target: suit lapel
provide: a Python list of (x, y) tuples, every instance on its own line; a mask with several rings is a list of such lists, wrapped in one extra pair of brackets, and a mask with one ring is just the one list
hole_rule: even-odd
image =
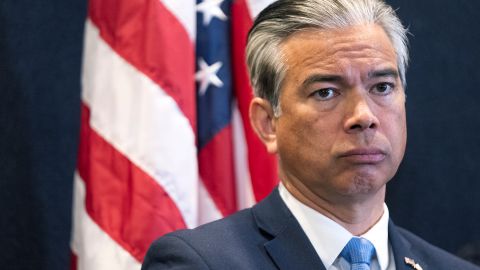
[(312, 245), (297, 221), (285, 205), (278, 192), (277, 188), (266, 199), (255, 206), (252, 210), (256, 221), (259, 228), (267, 234), (269, 239), (264, 245), (267, 252), (279, 269), (289, 270), (302, 269), (313, 269), (326, 270)]
[[(278, 268), (283, 270), (308, 269), (314, 269), (325, 270), (324, 266), (312, 245), (295, 218), (279, 196), (278, 189), (275, 189), (267, 198), (252, 208), (253, 215), (258, 226), (266, 235), (268, 241), (264, 243), (265, 249), (272, 260)], [(389, 239), (394, 255), (395, 264), (397, 270), (411, 270), (415, 268), (405, 262), (405, 258), (411, 259), (422, 266), (424, 270), (428, 269), (420, 254), (415, 252), (415, 248), (403, 237), (391, 220), (389, 223)]]
[(415, 247), (412, 247), (411, 243), (406, 240), (401, 234), (391, 220), (389, 223), (389, 240), (393, 250), (396, 268), (398, 270), (411, 270), (415, 269), (410, 261), (410, 263), (405, 262), (409, 260), (419, 264), (424, 270), (428, 270), (427, 266), (419, 255), (421, 253), (415, 253)]
[(279, 269), (291, 270), (292, 269), (317, 269), (325, 270), (324, 266), (310, 242), (298, 224), (298, 228), (293, 224), (289, 224), (283, 231), (270, 241), (265, 244), (265, 248)]

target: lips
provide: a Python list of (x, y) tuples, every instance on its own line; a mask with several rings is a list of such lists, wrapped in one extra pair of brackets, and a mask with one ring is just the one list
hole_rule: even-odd
[(353, 149), (345, 152), (339, 155), (340, 158), (355, 164), (375, 164), (379, 163), (385, 159), (387, 154), (383, 151), (379, 149), (375, 148), (359, 148), (357, 149)]

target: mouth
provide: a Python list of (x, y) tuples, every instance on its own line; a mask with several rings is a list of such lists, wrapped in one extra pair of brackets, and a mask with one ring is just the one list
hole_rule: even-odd
[(376, 164), (381, 162), (385, 159), (387, 155), (386, 152), (376, 148), (357, 148), (341, 153), (338, 158), (345, 160), (354, 164)]

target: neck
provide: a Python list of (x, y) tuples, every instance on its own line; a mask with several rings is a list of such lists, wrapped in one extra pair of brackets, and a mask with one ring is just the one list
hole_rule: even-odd
[(379, 221), (383, 214), (384, 209), (383, 207), (385, 196), (385, 184), (378, 190), (372, 193), (364, 194), (325, 196), (322, 191), (318, 191), (312, 190), (300, 182), (296, 183), (287, 181), (282, 181), (285, 187), (297, 200), (333, 220), (354, 235), (359, 236), (366, 232)]

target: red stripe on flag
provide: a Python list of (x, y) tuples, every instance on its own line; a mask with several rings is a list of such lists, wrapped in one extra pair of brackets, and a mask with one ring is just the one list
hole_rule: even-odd
[(196, 111), (195, 82), (194, 78), (195, 70), (194, 46), (183, 26), (169, 10), (158, 0), (90, 0), (89, 5), (89, 16), (100, 32), (101, 37), (120, 55), (127, 61), (158, 84), (163, 90), (175, 100), (184, 114), (189, 120), (194, 130), (196, 130)]
[(236, 203), (235, 180), (233, 157), (232, 130), (230, 124), (215, 135), (215, 137), (203, 147), (199, 154), (199, 165), (200, 175), (207, 190), (221, 213), (225, 216), (237, 211)]
[(275, 156), (268, 153), (265, 147), (253, 130), (250, 124), (249, 117), (249, 105), (253, 96), (249, 81), (245, 59), (245, 51), (248, 32), (253, 23), (250, 17), (246, 1), (242, 0), (233, 2), (232, 9), (232, 53), (232, 62), (234, 62), (233, 69), (235, 92), (243, 122), (247, 144), (249, 165), (253, 188), (256, 200), (259, 201), (269, 194), (278, 181), (277, 172), (277, 165)]
[(89, 125), (90, 115), (89, 108), (83, 103), (82, 110), (79, 152), (77, 165), (80, 176), (85, 181), (86, 191), (86, 210), (93, 220), (112, 238), (135, 258), (141, 262), (151, 242), (167, 232), (186, 227), (181, 215), (175, 204), (157, 182), (138, 167), (95, 132)]
[(70, 270), (76, 270), (77, 268), (77, 260), (78, 262), (76, 254), (72, 251), (71, 250), (70, 257)]

